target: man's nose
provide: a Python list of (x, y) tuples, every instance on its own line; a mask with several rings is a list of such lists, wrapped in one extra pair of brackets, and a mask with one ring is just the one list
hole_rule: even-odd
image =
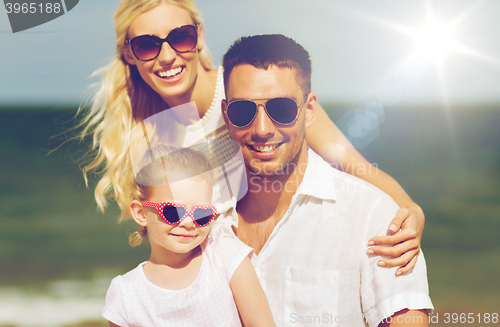
[(259, 104), (257, 107), (257, 113), (253, 123), (252, 124), (252, 134), (260, 138), (265, 139), (270, 137), (274, 135), (275, 131), (275, 126), (273, 122), (269, 117), (266, 112), (263, 104)]

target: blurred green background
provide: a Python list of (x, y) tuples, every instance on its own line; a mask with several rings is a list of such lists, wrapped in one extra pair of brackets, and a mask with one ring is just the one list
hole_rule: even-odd
[[(77, 298), (88, 304), (85, 299), (94, 299), (94, 307), (102, 306), (109, 281), (113, 276), (126, 272), (148, 257), (148, 248), (133, 249), (127, 245), (127, 233), (135, 228), (131, 223), (117, 224), (118, 210), (112, 206), (106, 214), (99, 213), (93, 199), (94, 176), (90, 181), (90, 189), (86, 188), (79, 168), (83, 154), (89, 149), (89, 143), (68, 142), (49, 155), (49, 149), (55, 149), (76, 132), (64, 133), (78, 122), (73, 119), (77, 108), (65, 107), (5, 107), (0, 110), (0, 146), (2, 154), (0, 174), (0, 296), (0, 317), (9, 313), (5, 311), (11, 300), (25, 308), (40, 308), (40, 304), (25, 302), (34, 297), (45, 304), (50, 298), (60, 301)], [(471, 106), (459, 108), (410, 107), (396, 106), (385, 111), (385, 121), (380, 126), (380, 135), (361, 151), (367, 158), (395, 178), (425, 211), (426, 223), (422, 244), (426, 256), (431, 297), (441, 323), (433, 326), (445, 326), (444, 313), (475, 313), (477, 326), (490, 324), (477, 324), (477, 314), (500, 312), (500, 167), (500, 111), (498, 107)], [(324, 106), (334, 121), (345, 113), (345, 105)], [(83, 322), (70, 326), (106, 326), (106, 322), (98, 318), (82, 318)]]

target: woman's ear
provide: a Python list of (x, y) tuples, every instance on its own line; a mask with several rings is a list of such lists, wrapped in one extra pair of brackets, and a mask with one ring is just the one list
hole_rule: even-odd
[(136, 201), (138, 200), (133, 200), (130, 205), (130, 211), (133, 218), (136, 222), (138, 224), (141, 226), (146, 227), (147, 225), (147, 220), (146, 218), (144, 209), (141, 203), (142, 202)]
[(123, 48), (122, 54), (123, 56), (127, 62), (131, 65), (136, 65), (136, 59), (131, 50), (129, 46), (127, 46)]
[(197, 46), (197, 50), (200, 51), (201, 51), (204, 46), (204, 40), (203, 25), (202, 23), (198, 23), (197, 32), (198, 37)]

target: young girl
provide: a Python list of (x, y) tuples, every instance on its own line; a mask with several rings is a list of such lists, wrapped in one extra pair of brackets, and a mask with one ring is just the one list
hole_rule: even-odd
[[(230, 139), (219, 108), (224, 94), (221, 68), (214, 69), (210, 53), (205, 43), (203, 25), (193, 0), (122, 0), (115, 15), (117, 54), (109, 65), (103, 69), (103, 78), (100, 90), (96, 94), (91, 110), (87, 112), (82, 123), (85, 127), (81, 136), (92, 134), (95, 156), (92, 162), (84, 168), (84, 175), (91, 171), (103, 172), (95, 190), (96, 201), (101, 209), (105, 209), (109, 196), (116, 200), (122, 211), (122, 218), (129, 218), (127, 207), (132, 198), (137, 198), (139, 192), (135, 184), (128, 151), (129, 146), (128, 135), (132, 127), (144, 119), (183, 104), (194, 103), (196, 107), (196, 117), (190, 116), (181, 121), (183, 128), (170, 142), (185, 147), (211, 139)], [(386, 244), (394, 247), (373, 247), (371, 253), (391, 257), (379, 260), (386, 267), (401, 266), (396, 274), (407, 272), (414, 267), (420, 246), (420, 240), (424, 224), (424, 215), (420, 208), (390, 176), (370, 165), (348, 141), (332, 122), (324, 111), (320, 110), (314, 125), (308, 129), (307, 144), (326, 160), (371, 183), (390, 195), (402, 207), (388, 228), (396, 234), (372, 238), (370, 245)], [(221, 213), (235, 208), (238, 192), (229, 192), (228, 198), (214, 199), (220, 205)]]
[(155, 159), (144, 167), (136, 177), (140, 196), (130, 202), (130, 213), (141, 229), (129, 237), (129, 243), (133, 246), (140, 246), (144, 237), (148, 237), (151, 248), (151, 255), (148, 261), (122, 276), (114, 278), (106, 296), (106, 303), (103, 314), (112, 326), (241, 326), (239, 315), (245, 326), (275, 326), (267, 300), (248, 256), (252, 250), (240, 241), (225, 234), (207, 238), (216, 210), (212, 205), (212, 190), (211, 165), (202, 153), (188, 148), (180, 149), (157, 147), (147, 154)]

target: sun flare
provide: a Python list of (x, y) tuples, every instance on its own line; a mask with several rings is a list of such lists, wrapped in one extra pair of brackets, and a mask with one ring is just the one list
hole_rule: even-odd
[(458, 51), (459, 45), (455, 38), (452, 26), (441, 24), (437, 21), (431, 20), (422, 28), (414, 31), (412, 35), (416, 42), (416, 54), (433, 60), (436, 62), (442, 62), (445, 55)]
[[(472, 40), (469, 27), (476, 23), (481, 18), (477, 14), (480, 8), (484, 7), (485, 1), (476, 1), (465, 7), (460, 11), (451, 12), (438, 5), (430, 0), (421, 0), (424, 9), (419, 15), (420, 23), (414, 24), (402, 23), (395, 20), (384, 19), (371, 13), (357, 12), (361, 17), (374, 23), (375, 26), (399, 33), (407, 37), (402, 43), (405, 47), (404, 51), (406, 55), (402, 56), (400, 60), (394, 64), (394, 69), (382, 78), (381, 85), (395, 85), (407, 87), (421, 83), (427, 77), (436, 76), (443, 102), (448, 106), (448, 99), (450, 95), (448, 90), (449, 74), (453, 70), (454, 75), (461, 68), (456, 65), (458, 57), (462, 60), (469, 58), (492, 66), (496, 68), (500, 67), (500, 58), (464, 43), (464, 40)], [(383, 92), (390, 95), (392, 91), (385, 88)]]

